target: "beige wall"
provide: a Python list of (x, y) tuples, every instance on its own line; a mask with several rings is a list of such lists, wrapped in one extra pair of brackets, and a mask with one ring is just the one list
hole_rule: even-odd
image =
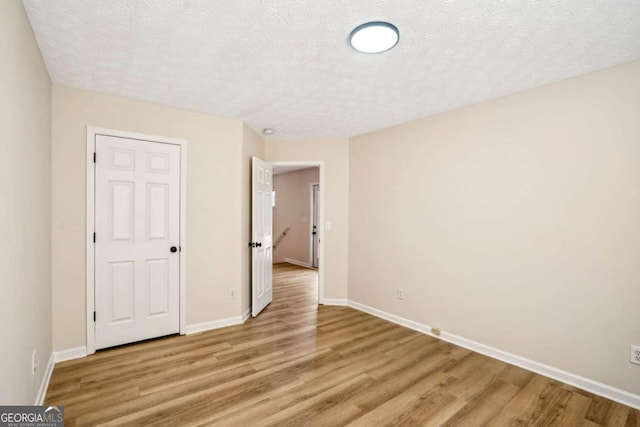
[(263, 159), (265, 155), (265, 147), (264, 140), (247, 126), (245, 125), (243, 129), (243, 145), (241, 189), (242, 199), (242, 240), (241, 244), (242, 262), (242, 272), (240, 296), (242, 313), (246, 313), (251, 308), (251, 249), (247, 246), (251, 239), (251, 205), (252, 201), (251, 182), (251, 157), (256, 156)]
[[(0, 336), (2, 340), (0, 355), (0, 404), (34, 404), (51, 355), (51, 165), (51, 84), (30, 26), (20, 2), (12, 0), (0, 2), (0, 93), (0, 179), (3, 184), (0, 189), (0, 230), (2, 237), (0, 244)], [(33, 350), (37, 351), (37, 371), (34, 376), (30, 368)]]
[(242, 228), (240, 179), (242, 172), (243, 126), (241, 122), (76, 89), (53, 86), (53, 274), (53, 345), (56, 350), (73, 348), (86, 345), (85, 303), (86, 299), (85, 270), (86, 125), (179, 138), (188, 139), (187, 214), (187, 325), (240, 316), (240, 299), (229, 300), (229, 287), (240, 287), (242, 263), (240, 237)]
[(282, 232), (288, 227), (290, 227), (288, 232), (274, 250), (273, 263), (284, 262), (288, 258), (308, 265), (312, 264), (312, 256), (310, 252), (311, 232), (311, 225), (313, 221), (313, 214), (311, 210), (311, 184), (319, 182), (319, 168), (314, 168), (275, 175), (273, 181), (276, 188), (276, 205), (273, 211), (273, 221), (274, 241), (280, 237)]
[[(639, 302), (640, 288), (640, 61), (624, 66), (354, 138), (350, 149), (349, 296), (352, 300), (637, 394), (640, 390), (640, 366), (629, 364), (629, 344), (640, 344)], [(405, 288), (406, 299), (396, 300), (396, 288)]]
[(266, 141), (266, 160), (273, 162), (278, 161), (323, 161), (325, 178), (325, 221), (331, 222), (333, 228), (329, 231), (325, 231), (325, 259), (323, 264), (325, 281), (325, 298), (336, 299), (347, 299), (348, 259), (348, 221), (349, 199), (348, 191), (349, 187), (349, 141), (345, 139), (337, 140), (279, 141)]

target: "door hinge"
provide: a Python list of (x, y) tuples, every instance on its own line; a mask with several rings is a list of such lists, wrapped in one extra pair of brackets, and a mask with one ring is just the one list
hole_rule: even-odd
[(95, 244), (96, 240), (96, 234), (94, 231), (93, 236), (93, 241)]
[(93, 314), (93, 321), (96, 322), (96, 311), (94, 311)]
[(96, 163), (97, 155), (97, 154), (95, 151), (93, 154), (93, 162)]

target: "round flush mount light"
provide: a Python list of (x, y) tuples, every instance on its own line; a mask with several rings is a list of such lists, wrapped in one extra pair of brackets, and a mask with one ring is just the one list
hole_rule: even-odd
[(265, 135), (273, 135), (275, 132), (275, 130), (271, 128), (264, 128), (262, 132), (264, 136)]
[(396, 46), (399, 40), (399, 31), (397, 27), (391, 23), (380, 21), (374, 21), (362, 24), (356, 27), (351, 33), (349, 38), (351, 46), (356, 50), (363, 53), (381, 53), (389, 50)]

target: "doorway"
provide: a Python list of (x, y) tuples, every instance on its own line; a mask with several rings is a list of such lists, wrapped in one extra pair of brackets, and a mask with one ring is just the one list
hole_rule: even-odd
[[(277, 215), (278, 209), (282, 207), (284, 193), (277, 188), (278, 175), (308, 169), (315, 169), (317, 173), (316, 179), (303, 184), (306, 189), (303, 201), (306, 210), (297, 213), (297, 221), (300, 229), (304, 230), (306, 237), (305, 249), (306, 257), (299, 259), (295, 259), (287, 257), (286, 262), (308, 268), (316, 268), (318, 271), (317, 304), (324, 304), (324, 231), (323, 227), (324, 215), (324, 161), (277, 161), (271, 163), (274, 175), (273, 199), (275, 200), (274, 207), (274, 214)], [(293, 226), (293, 222), (282, 224), (273, 223), (274, 260), (278, 260), (278, 247), (284, 248), (288, 239), (292, 237), (290, 227), (287, 231), (287, 226)], [(317, 200), (315, 215), (313, 211), (313, 206), (310, 202), (313, 198), (313, 187), (308, 184), (317, 184), (316, 196)], [(314, 224), (316, 235), (312, 235)], [(313, 245), (314, 236), (316, 241)]]

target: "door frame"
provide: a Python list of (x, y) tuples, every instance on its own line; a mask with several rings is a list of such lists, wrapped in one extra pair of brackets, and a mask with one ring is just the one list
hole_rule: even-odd
[[(310, 241), (309, 259), (310, 261), (309, 263), (312, 268), (314, 268), (314, 249), (313, 251), (314, 241), (316, 238), (313, 234), (314, 212), (314, 197), (313, 190), (314, 186), (318, 185), (318, 205), (320, 201), (319, 199), (320, 187), (319, 182), (310, 183), (310, 215), (311, 219), (310, 224), (310, 230), (309, 235), (311, 236)], [(318, 230), (315, 232), (319, 233), (320, 224), (319, 213), (318, 214)], [(319, 244), (317, 248), (318, 252), (316, 255), (319, 255)], [(319, 267), (319, 256), (318, 257), (318, 269)], [(318, 234), (317, 238), (319, 239), (319, 234)]]
[(86, 341), (86, 351), (87, 355), (95, 353), (95, 324), (93, 320), (93, 315), (95, 308), (95, 250), (93, 236), (95, 229), (95, 165), (94, 160), (95, 140), (97, 135), (103, 135), (152, 142), (177, 145), (181, 147), (180, 162), (181, 167), (180, 182), (180, 221), (179, 282), (179, 333), (182, 335), (186, 334), (186, 264), (187, 250), (186, 227), (187, 163), (187, 140), (91, 126), (87, 126), (86, 133), (87, 138), (86, 153)]
[(318, 247), (319, 262), (318, 267), (318, 304), (325, 304), (325, 271), (324, 255), (325, 241), (324, 232), (325, 204), (325, 176), (324, 161), (269, 161), (274, 167), (279, 166), (290, 166), (319, 167), (319, 183), (320, 187), (319, 196), (319, 204), (320, 204), (318, 237), (320, 240)]

